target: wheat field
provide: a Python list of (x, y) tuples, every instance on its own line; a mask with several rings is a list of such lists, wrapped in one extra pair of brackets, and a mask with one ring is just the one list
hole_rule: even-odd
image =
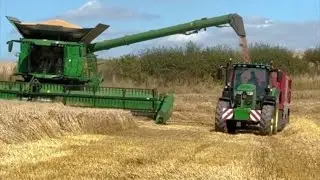
[(35, 102), (31, 103), (27, 103), (16, 101), (12, 101), (0, 100), (0, 143), (10, 144), (17, 143), (23, 143), (35, 140), (39, 140), (45, 138), (54, 138), (69, 135), (75, 135), (89, 133), (94, 134), (113, 131), (119, 131), (137, 127), (130, 113), (122, 110), (104, 109), (81, 108), (71, 107), (66, 107), (62, 104), (55, 103), (51, 104)]
[[(24, 103), (15, 107), (9, 103), (1, 102), (0, 107), (1, 117), (9, 117), (1, 119), (2, 131), (5, 123), (9, 127), (14, 126), (8, 122), (18, 123), (16, 119), (6, 113), (36, 118), (30, 119), (28, 123), (20, 124), (15, 126), (22, 128), (17, 132), (22, 140), (16, 137), (11, 141), (7, 136), (0, 146), (0, 179), (157, 179), (287, 179), (317, 179), (320, 175), (320, 125), (318, 117), (320, 106), (320, 90), (300, 90), (293, 91), (293, 97), (291, 122), (283, 131), (272, 137), (263, 137), (248, 133), (243, 133), (232, 135), (213, 132), (213, 126), (214, 110), (217, 98), (220, 94), (220, 88), (216, 87), (199, 93), (184, 91), (177, 93), (173, 116), (167, 125), (156, 125), (153, 121), (135, 117), (130, 117), (125, 112), (121, 112), (133, 123), (129, 128), (118, 128), (112, 131), (110, 124), (105, 130), (96, 132), (87, 130), (79, 125), (79, 119), (75, 118), (80, 113), (89, 114), (85, 120), (95, 122), (108, 121), (112, 120), (106, 110), (89, 110), (71, 109), (57, 105), (50, 105), (39, 109), (39, 105)], [(68, 125), (70, 133), (61, 135), (61, 126), (56, 125), (59, 120)], [(47, 113), (54, 111), (55, 115), (48, 119)], [(32, 138), (28, 141), (28, 128)], [(99, 114), (100, 120), (95, 118), (94, 114)], [(35, 113), (36, 108), (44, 113)], [(68, 119), (68, 113), (74, 117)]]
[[(265, 179), (317, 179), (320, 175), (320, 121), (318, 117), (320, 106), (320, 88), (319, 77), (307, 77), (301, 76), (294, 79), (291, 110), (291, 122), (283, 131), (272, 137), (263, 137), (248, 133), (241, 133), (232, 135), (213, 132), (214, 112), (217, 99), (220, 94), (221, 86), (212, 85), (208, 86), (174, 87), (177, 91), (173, 116), (167, 125), (157, 125), (151, 120), (132, 116), (127, 112), (122, 110), (100, 109), (92, 109), (68, 107), (58, 104), (32, 103), (0, 100), (0, 179), (166, 179), (252, 179), (256, 180)], [(3, 74), (12, 70), (13, 66), (4, 64)]]

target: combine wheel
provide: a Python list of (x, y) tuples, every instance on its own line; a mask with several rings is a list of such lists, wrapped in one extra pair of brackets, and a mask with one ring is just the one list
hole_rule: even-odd
[(263, 135), (270, 135), (274, 134), (275, 131), (278, 131), (274, 128), (277, 127), (274, 122), (275, 118), (275, 107), (271, 105), (265, 105), (262, 107), (262, 111), (260, 123), (260, 133)]
[(216, 108), (215, 117), (215, 131), (220, 132), (227, 132), (227, 125), (225, 119), (224, 121), (222, 117), (223, 113), (223, 110), (230, 107), (230, 106), (229, 102), (223, 101), (219, 101)]

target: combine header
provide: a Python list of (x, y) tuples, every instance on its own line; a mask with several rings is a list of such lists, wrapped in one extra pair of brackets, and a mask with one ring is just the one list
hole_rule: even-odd
[(270, 135), (275, 134), (283, 129), (289, 121), (290, 113), (289, 105), (291, 101), (291, 87), (292, 81), (285, 72), (278, 69), (273, 69), (272, 65), (264, 64), (257, 64), (247, 62), (249, 63), (239, 63), (233, 64), (229, 63), (218, 71), (220, 80), (222, 77), (222, 69), (226, 70), (225, 88), (223, 90), (222, 95), (219, 99), (216, 109), (215, 122), (215, 130), (219, 132), (228, 132), (233, 133), (238, 129), (257, 129), (263, 135)]
[(178, 34), (183, 34), (188, 35), (209, 27), (229, 24), (242, 39), (246, 37), (242, 18), (236, 14), (229, 14), (211, 18), (205, 18), (182, 24), (155, 30), (140, 33), (94, 43), (91, 42), (109, 27), (109, 25), (99, 24), (93, 28), (72, 28), (60, 26), (44, 24), (26, 24), (15, 18), (11, 17), (6, 17), (23, 37), (19, 40), (12, 40), (7, 42), (9, 52), (11, 52), (14, 42), (20, 43), (20, 49), (16, 71), (12, 76), (18, 76), (21, 80), (5, 82), (0, 82), (0, 98), (5, 99), (13, 99), (35, 101), (63, 102), (65, 105), (89, 107), (104, 108), (114, 108), (127, 109), (137, 113), (150, 113), (157, 124), (164, 124), (171, 117), (173, 106), (174, 94), (160, 94), (154, 89), (142, 89), (126, 88), (104, 87), (100, 86), (103, 81), (102, 75), (98, 72), (97, 59), (94, 53), (100, 51), (167, 36)]

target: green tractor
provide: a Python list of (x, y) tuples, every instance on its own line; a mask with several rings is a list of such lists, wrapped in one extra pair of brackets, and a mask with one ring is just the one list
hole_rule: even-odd
[(238, 130), (258, 130), (259, 134), (264, 135), (272, 135), (283, 130), (289, 122), (290, 110), (289, 106), (291, 99), (291, 85), (292, 81), (286, 73), (278, 69), (274, 69), (272, 65), (252, 63), (238, 63), (232, 64), (228, 61), (227, 66), (223, 66), (219, 68), (217, 77), (221, 80), (223, 76), (223, 70), (225, 70), (225, 86), (223, 90), (222, 95), (219, 99), (216, 107), (215, 120), (215, 131), (222, 132), (234, 133)]

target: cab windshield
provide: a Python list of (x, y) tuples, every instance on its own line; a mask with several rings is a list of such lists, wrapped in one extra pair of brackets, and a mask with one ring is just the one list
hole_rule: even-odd
[(268, 83), (268, 71), (265, 69), (259, 68), (237, 67), (236, 69), (235, 67), (233, 82), (233, 87), (234, 93), (240, 84), (252, 84), (256, 85), (257, 92), (257, 96), (259, 97), (263, 95), (264, 95), (265, 89), (267, 87)]

